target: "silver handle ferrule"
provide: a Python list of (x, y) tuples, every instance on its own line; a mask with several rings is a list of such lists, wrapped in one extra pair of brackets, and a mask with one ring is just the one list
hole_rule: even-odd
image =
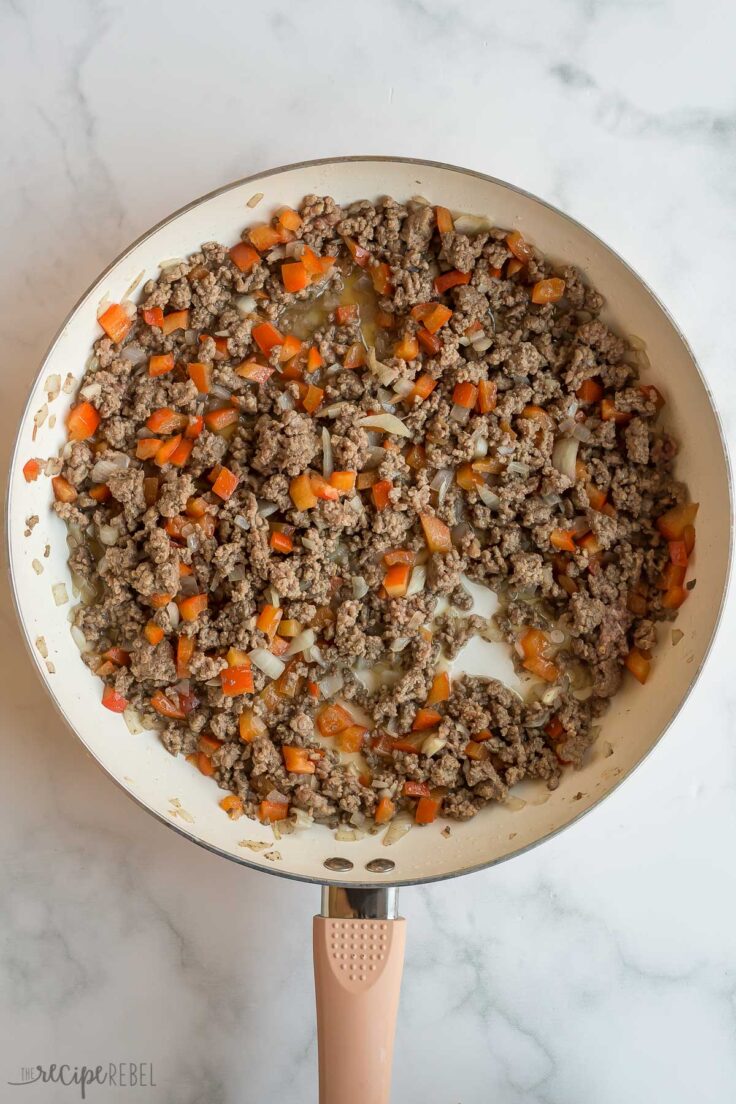
[(342, 919), (396, 919), (398, 915), (398, 888), (380, 886), (368, 888), (359, 888), (335, 886), (323, 886), (321, 915), (324, 917)]

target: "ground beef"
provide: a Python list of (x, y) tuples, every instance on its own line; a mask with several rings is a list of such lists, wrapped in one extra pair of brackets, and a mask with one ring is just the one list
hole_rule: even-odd
[[(171, 754), (184, 754), (233, 795), (228, 812), (273, 818), (280, 810), (356, 826), (417, 805), (416, 783), (446, 815), (464, 820), (526, 777), (557, 786), (562, 770), (581, 764), (606, 701), (617, 691), (631, 655), (646, 663), (656, 644), (656, 621), (674, 616), (667, 571), (670, 551), (652, 521), (687, 498), (671, 475), (677, 444), (656, 425), (661, 396), (638, 382), (633, 351), (599, 316), (603, 299), (572, 266), (554, 267), (535, 248), (519, 266), (504, 229), (437, 233), (435, 209), (421, 202), (359, 201), (344, 210), (329, 197), (311, 196), (275, 232), (308, 282), (304, 290), (286, 291), (280, 248), (241, 271), (242, 256), (212, 242), (146, 284), (125, 353), (107, 336), (100, 338), (81, 386), (92, 386), (100, 423), (95, 435), (65, 449), (55, 511), (71, 526), (70, 566), (90, 591), (73, 616), (89, 645), (84, 662), (107, 683), (113, 708), (134, 707), (148, 723), (164, 718), (160, 739)], [(496, 679), (444, 676), (446, 663), (475, 633), (503, 635), (531, 692), (525, 702)], [(473, 613), (466, 577), (496, 589), (501, 603), (494, 625)], [(558, 470), (555, 443), (584, 424), (575, 472)], [(545, 306), (532, 301), (531, 285), (554, 275), (565, 293)], [(133, 367), (146, 356), (171, 353), (174, 367), (160, 376)], [(189, 313), (182, 325), (164, 334), (156, 311)], [(553, 705), (538, 693), (539, 681), (557, 684)], [(263, 673), (264, 651), (277, 670)]]

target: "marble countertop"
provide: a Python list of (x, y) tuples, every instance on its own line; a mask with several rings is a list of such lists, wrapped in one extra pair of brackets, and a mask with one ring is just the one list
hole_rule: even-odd
[[(500, 176), (545, 197), (596, 230), (628, 259), (667, 303), (691, 342), (719, 404), (731, 442), (736, 436), (736, 387), (733, 372), (733, 255), (736, 244), (736, 98), (733, 79), (734, 9), (713, 0), (585, 0), (494, 5), (477, 0), (374, 0), (373, 4), (199, 2), (124, 4), (118, 0), (8, 0), (0, 6), (3, 106), (0, 147), (2, 438), (10, 442), (26, 391), (51, 336), (80, 292), (121, 248), (170, 211), (225, 182), (274, 165), (315, 157), (353, 153), (401, 154), (453, 162)], [(727, 639), (736, 640), (733, 602), (714, 655), (670, 733), (629, 782), (589, 817), (545, 846), (497, 870), (401, 894), (410, 931), (395, 1062), (395, 1101), (404, 1104), (692, 1104), (727, 1104), (736, 1098), (736, 725), (736, 693)], [(313, 888), (255, 874), (202, 852), (146, 816), (97, 770), (52, 711), (21, 645), (3, 574), (2, 587), (3, 756), (0, 1029), (0, 1098), (8, 1102), (77, 1100), (76, 1088), (6, 1087), (26, 1064), (153, 1062), (155, 1089), (89, 1089), (89, 1101), (151, 1100), (151, 1104), (227, 1104), (269, 1099), (294, 1104), (316, 1099), (316, 1065), (309, 922), (319, 903)]]

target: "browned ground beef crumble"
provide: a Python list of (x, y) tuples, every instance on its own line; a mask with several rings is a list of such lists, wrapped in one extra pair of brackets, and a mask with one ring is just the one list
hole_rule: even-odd
[[(579, 765), (601, 715), (621, 682), (624, 660), (633, 644), (646, 651), (655, 646), (655, 622), (675, 615), (662, 607), (661, 577), (668, 550), (653, 521), (687, 496), (670, 471), (677, 446), (657, 425), (656, 394), (638, 386), (637, 352), (598, 318), (604, 300), (571, 266), (555, 267), (535, 249), (518, 272), (503, 229), (438, 233), (433, 207), (386, 198), (341, 209), (330, 197), (306, 196), (295, 240), (337, 260), (329, 273), (295, 295), (285, 291), (280, 266), (299, 257), (299, 245), (279, 246), (244, 274), (223, 246), (212, 242), (145, 285), (135, 324), (121, 346), (102, 336), (80, 387), (102, 416), (95, 438), (67, 445), (63, 474), (79, 496), (54, 508), (72, 529), (70, 566), (96, 596), (76, 609), (75, 622), (91, 647), (84, 660), (135, 709), (147, 727), (159, 723), (163, 745), (172, 753), (196, 754), (204, 733), (221, 742), (205, 744), (216, 782), (239, 797), (251, 817), (269, 794), (330, 824), (373, 815), (381, 795), (410, 810), (417, 801), (401, 793), (407, 779), (444, 788), (443, 815), (467, 819), (523, 778), (542, 778), (553, 788), (566, 764)], [(410, 732), (440, 663), (489, 622), (471, 615), (463, 577), (485, 584), (503, 596), (494, 631), (513, 646), (529, 627), (552, 633), (549, 655), (560, 675), (523, 700), (495, 679), (457, 677), (431, 734)], [(317, 626), (317, 651), (293, 658), (275, 696), (266, 675), (254, 666), (255, 693), (225, 697), (220, 678), (228, 649), (270, 648), (271, 640), (256, 627), (257, 615), (278, 594), (284, 618)], [(193, 416), (231, 403), (240, 413), (231, 436), (203, 430), (183, 468), (135, 459), (137, 442), (147, 417), (162, 407)], [(370, 487), (298, 512), (290, 495), (291, 480), (308, 470), (322, 474), (325, 428), (337, 470), (375, 471), (392, 485), (387, 508), (376, 511)], [(345, 683), (336, 697), (372, 717), (361, 766), (344, 760), (332, 739), (320, 740), (314, 723), (321, 706), (307, 686), (339, 671)], [(316, 413), (304, 412), (300, 382), (282, 378), (278, 346), (265, 358), (250, 333), (265, 318), (319, 350), (324, 366), (303, 379), (325, 390)], [(434, 299), (452, 309), (452, 317), (438, 332), (438, 351), (406, 360), (394, 355), (396, 343), (421, 329), (410, 308)], [(382, 588), (387, 550), (411, 549), (426, 572), (426, 586), (411, 597), (388, 598)], [(458, 382), (495, 382), (496, 409), (453, 421), (453, 391)], [(482, 476), (491, 498), (435, 477), (483, 457), (496, 459), (496, 471)], [(565, 475), (551, 462), (555, 441), (582, 426), (576, 479)], [(209, 606), (193, 621), (178, 621), (175, 604), (155, 610), (150, 596), (206, 594)], [(452, 530), (453, 548), (446, 554), (428, 554), (419, 514), (439, 517)], [(354, 344), (370, 344), (396, 381), (384, 387), (371, 364), (346, 371), (342, 363)], [(378, 435), (358, 426), (361, 416), (387, 408), (402, 420), (411, 436)], [(206, 500), (211, 535), (186, 515), (184, 533), (172, 539), (163, 526), (183, 513), (192, 495)], [(626, 418), (602, 421), (599, 403), (582, 404), (575, 393), (591, 378)], [(153, 307), (189, 311), (188, 326), (167, 335), (142, 317)], [(551, 546), (552, 530), (590, 531), (599, 544), (565, 553)], [(282, 745), (313, 749), (314, 774), (287, 773), (281, 751)], [(552, 274), (564, 280), (564, 297), (545, 306), (531, 303), (531, 287)], [(425, 373), (438, 383), (429, 396), (412, 404), (390, 393)], [(187, 704), (185, 719), (163, 721), (149, 704), (156, 690)], [(222, 502), (206, 476), (220, 463), (240, 479), (232, 497)], [(188, 680), (177, 679), (175, 648), (180, 633), (195, 641)], [(238, 717), (246, 709), (264, 720), (268, 730), (248, 743), (239, 738)], [(385, 663), (395, 678), (369, 693), (355, 671)], [(251, 359), (277, 368), (263, 384), (246, 380), (233, 369)], [(186, 373), (191, 361), (211, 365), (213, 390), (201, 395)], [(389, 292), (373, 302), (369, 274), (377, 261), (390, 266)], [(268, 540), (276, 522), (293, 527), (293, 552), (274, 552)], [(177, 367), (156, 379), (148, 375), (148, 356), (173, 351)], [(452, 268), (471, 277), (438, 296), (433, 278)], [(100, 658), (113, 644), (130, 652), (129, 666), (117, 666)], [(334, 307), (358, 299), (359, 317), (338, 325)], [(370, 254), (362, 271), (352, 261), (346, 238)], [(489, 731), (478, 759), (465, 753), (472, 736)], [(408, 445), (424, 445), (424, 467), (407, 464)], [(161, 643), (150, 645), (143, 630), (151, 620), (165, 632)], [(88, 490), (105, 481), (113, 497), (99, 504)], [(608, 512), (590, 507), (591, 488), (605, 494)], [(392, 329), (375, 325), (375, 307), (394, 316)], [(409, 736), (418, 751), (392, 749), (391, 740)], [(126, 466), (95, 472), (94, 465), (111, 460)], [(544, 408), (547, 418), (524, 416), (530, 405)], [(448, 610), (433, 618), (439, 598), (449, 600)]]

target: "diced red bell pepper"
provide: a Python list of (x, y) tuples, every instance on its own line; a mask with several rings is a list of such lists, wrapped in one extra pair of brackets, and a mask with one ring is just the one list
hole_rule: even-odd
[(257, 250), (261, 252), (271, 249), (278, 245), (282, 242), (281, 234), (269, 224), (260, 224), (249, 228), (248, 233), (250, 240)]
[(162, 328), (163, 322), (163, 311), (161, 307), (153, 307), (155, 308), (145, 309), (141, 312), (144, 321), (147, 325)]
[(531, 299), (533, 303), (541, 305), (559, 301), (563, 296), (565, 292), (565, 282), (562, 278), (553, 277), (540, 280), (533, 285), (531, 293)]
[(443, 326), (449, 321), (453, 313), (448, 307), (438, 303), (433, 305), (432, 309), (424, 319), (424, 325), (430, 334), (434, 335)]
[(450, 531), (447, 525), (438, 518), (427, 514), (421, 514), (420, 520), (424, 533), (426, 542), (430, 552), (443, 554), (452, 551), (452, 543)]
[(441, 807), (441, 799), (428, 796), (421, 796), (418, 802), (415, 811), (415, 823), (423, 825), (430, 824), (436, 819)]
[(412, 724), (412, 731), (421, 731), (435, 727), (440, 724), (442, 717), (438, 711), (430, 708), (419, 708)]
[(120, 344), (125, 338), (130, 330), (133, 323), (133, 319), (120, 304), (113, 303), (98, 317), (98, 322), (105, 332), (115, 344)]
[(164, 316), (163, 321), (162, 328), (164, 335), (168, 335), (178, 330), (186, 330), (189, 326), (189, 309), (184, 309), (178, 311), (172, 312)]
[(111, 711), (117, 713), (122, 713), (128, 706), (128, 701), (111, 686), (106, 685), (103, 691), (102, 698), (102, 704)]
[(173, 353), (167, 353), (169, 354), (153, 355), (149, 358), (149, 366), (148, 368), (149, 376), (154, 377), (162, 376), (173, 370), (175, 365), (175, 361)]
[(249, 272), (260, 260), (259, 253), (251, 246), (244, 242), (240, 242), (229, 251), (230, 258), (236, 266), (241, 272)]
[(436, 277), (434, 281), (434, 287), (437, 294), (442, 294), (453, 287), (463, 285), (470, 284), (471, 273), (464, 273), (457, 270), (451, 270)]
[(553, 529), (550, 535), (550, 541), (553, 547), (563, 551), (575, 552), (576, 548), (574, 537), (574, 532), (570, 530)]
[(431, 705), (439, 703), (449, 699), (450, 695), (450, 679), (449, 674), (446, 670), (435, 675), (427, 698), (426, 704)]
[(394, 802), (389, 797), (381, 797), (377, 803), (374, 815), (375, 823), (381, 825), (389, 822), (394, 816), (396, 809)]
[(509, 249), (517, 260), (524, 264), (528, 263), (532, 259), (533, 253), (533, 248), (524, 238), (520, 231), (516, 230), (506, 235), (506, 243)]
[(261, 351), (264, 355), (268, 355), (273, 347), (282, 345), (284, 341), (284, 337), (272, 323), (268, 322), (262, 322), (252, 328), (252, 336)]
[(338, 704), (332, 703), (324, 705), (317, 715), (316, 720), (317, 727), (321, 735), (325, 737), (334, 736), (355, 724), (354, 718), (344, 707)]
[(188, 374), (200, 394), (205, 394), (209, 393), (211, 387), (212, 367), (210, 364), (202, 362), (193, 362), (188, 364), (187, 369)]
[(656, 524), (659, 531), (667, 540), (675, 540), (684, 539), (686, 529), (693, 526), (700, 504), (690, 502), (673, 507), (658, 519)]
[(78, 441), (87, 439), (95, 433), (100, 421), (100, 415), (93, 405), (87, 401), (83, 401), (69, 411), (67, 418), (67, 426), (69, 439)]
[(645, 657), (637, 647), (632, 647), (629, 652), (624, 662), (627, 668), (642, 685), (646, 682), (650, 672), (651, 664), (650, 660)]
[(291, 293), (296, 293), (306, 288), (310, 282), (308, 273), (304, 264), (300, 261), (293, 262), (282, 264), (281, 269), (281, 275), (285, 290)]
[(200, 613), (207, 609), (208, 605), (208, 596), (205, 594), (196, 594), (177, 601), (180, 615), (183, 620), (190, 622), (196, 620)]
[(316, 769), (315, 761), (309, 758), (309, 749), (302, 747), (283, 745), (282, 750), (285, 768), (289, 773), (302, 774), (314, 774)]
[(400, 597), (405, 596), (412, 570), (411, 564), (403, 563), (398, 563), (388, 568), (384, 576), (383, 585), (389, 597)]
[(254, 681), (252, 669), (249, 665), (230, 666), (220, 671), (221, 686), (224, 696), (236, 696), (246, 693), (254, 693)]
[(212, 487), (213, 492), (225, 501), (229, 499), (235, 491), (239, 483), (239, 477), (227, 468), (222, 466)]

